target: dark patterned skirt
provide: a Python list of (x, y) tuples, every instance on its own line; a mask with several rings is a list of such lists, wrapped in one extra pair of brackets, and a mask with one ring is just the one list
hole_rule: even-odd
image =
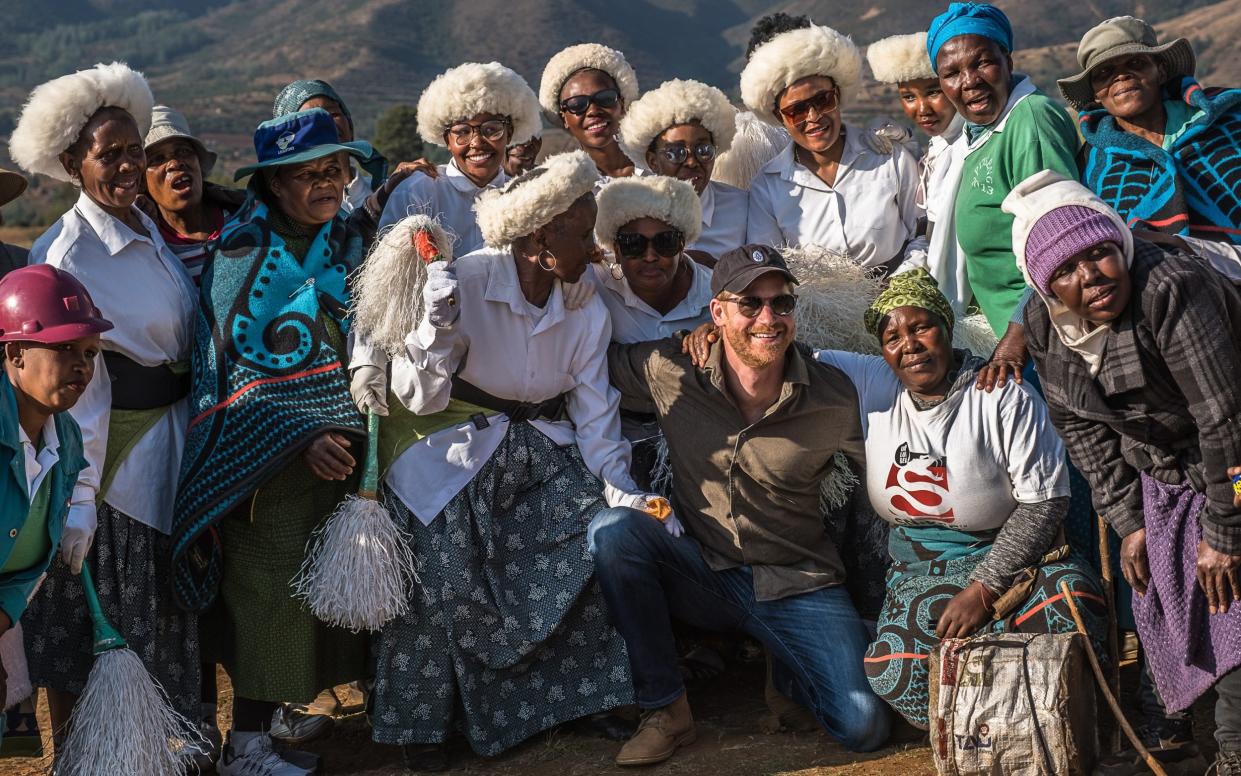
[[(913, 725), (926, 731), (928, 724), (928, 656), (939, 642), (934, 625), (950, 599), (970, 584), (972, 572), (986, 555), (984, 551), (951, 559), (893, 563), (888, 573), (888, 592), (878, 623), (876, 639), (869, 647), (863, 662), (872, 689)], [(1086, 563), (1072, 555), (1062, 560), (1041, 565), (1029, 596), (1008, 619), (987, 622), (979, 632), (1061, 633), (1075, 631), (1075, 625), (1059, 587), (1062, 581), (1067, 582), (1092, 638), (1097, 655), (1106, 656), (1106, 610), (1097, 579)], [(901, 541), (894, 530), (894, 541)]]
[(397, 522), (412, 535), (420, 576), (410, 613), (390, 623), (378, 637), (373, 723), (375, 741), (388, 744), (427, 744), (443, 742), (454, 728), (461, 730), (477, 753), (490, 757), (558, 724), (632, 702), (632, 685), (623, 640), (610, 625), (584, 536), (591, 518), (604, 507), (599, 481), (589, 473), (576, 447), (561, 448), (527, 423), (513, 423), (493, 456), (429, 526), (422, 524), (385, 484), (381, 496)]
[[(105, 503), (98, 507), (96, 533), (88, 558), (103, 611), (168, 695), (174, 709), (192, 720), (198, 718), (200, 695), (200, 660), (197, 617), (178, 609), (171, 598), (170, 541), (163, 533), (128, 517)], [(47, 577), (22, 618), (30, 677), (33, 685), (80, 695), (94, 662), (92, 628), (81, 577), (73, 574), (58, 556), (50, 566)]]

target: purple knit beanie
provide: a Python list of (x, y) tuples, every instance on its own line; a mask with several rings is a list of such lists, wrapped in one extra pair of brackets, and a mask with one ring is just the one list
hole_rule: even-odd
[(1115, 221), (1100, 211), (1082, 205), (1067, 205), (1050, 210), (1038, 219), (1028, 235), (1025, 247), (1026, 269), (1037, 288), (1045, 295), (1050, 295), (1050, 281), (1055, 272), (1069, 259), (1076, 254), (1095, 245), (1109, 241), (1123, 246), (1123, 235)]

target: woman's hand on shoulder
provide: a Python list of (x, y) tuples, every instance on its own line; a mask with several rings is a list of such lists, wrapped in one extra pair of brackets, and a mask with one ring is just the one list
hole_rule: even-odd
[(711, 346), (720, 339), (719, 328), (712, 322), (708, 322), (701, 325), (687, 335), (682, 341), (682, 352), (690, 356), (693, 364), (700, 368), (704, 367), (709, 357)]
[(438, 170), (435, 164), (424, 158), (413, 161), (400, 162), (390, 174), (376, 194), (377, 203), (381, 209), (385, 206), (388, 199), (400, 184), (413, 175), (420, 172), (433, 179), (439, 176)]
[(1019, 384), (1023, 383), (1022, 372), (1029, 358), (1025, 340), (1024, 326), (1011, 322), (1006, 332), (997, 345), (988, 363), (979, 370), (976, 382), (976, 389), (990, 392), (997, 388), (1002, 388), (1010, 378)]

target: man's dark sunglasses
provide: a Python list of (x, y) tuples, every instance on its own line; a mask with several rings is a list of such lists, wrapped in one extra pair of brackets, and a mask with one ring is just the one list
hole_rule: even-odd
[(715, 158), (717, 150), (715, 145), (711, 143), (703, 143), (696, 145), (691, 149), (680, 143), (666, 145), (658, 148), (656, 152), (672, 165), (684, 165), (691, 153), (700, 164), (708, 163)]
[(790, 315), (795, 309), (797, 297), (793, 294), (781, 294), (768, 299), (752, 296), (739, 297), (733, 296), (727, 297), (723, 300), (736, 303), (741, 314), (748, 318), (757, 318), (764, 306), (770, 306), (774, 314), (781, 317)]
[(609, 88), (594, 93), (590, 95), (579, 95), (568, 98), (560, 102), (560, 110), (575, 115), (584, 115), (592, 102), (604, 109), (611, 109), (618, 104), (620, 97), (618, 90)]
[(652, 246), (658, 255), (665, 258), (672, 258), (680, 254), (683, 248), (684, 237), (678, 230), (667, 230), (659, 233), (649, 238), (644, 234), (626, 232), (618, 233), (616, 237), (616, 247), (619, 254), (625, 258), (640, 258), (646, 254), (648, 244)]

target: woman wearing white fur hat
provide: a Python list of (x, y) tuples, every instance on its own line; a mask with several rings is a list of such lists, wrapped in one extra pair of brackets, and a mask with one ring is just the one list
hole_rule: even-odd
[(906, 246), (916, 236), (918, 168), (912, 156), (898, 145), (885, 154), (871, 150), (871, 134), (844, 123), (840, 108), (852, 98), (861, 75), (861, 55), (849, 38), (827, 27), (813, 25), (807, 17), (791, 17), (782, 13), (763, 18), (754, 28), (741, 81), (741, 93), (746, 106), (763, 120), (786, 129), (794, 142), (762, 169), (751, 185), (747, 242), (777, 246), (814, 244), (851, 259), (877, 274), (888, 275), (903, 259)]
[[(375, 741), (405, 746), (407, 765), (424, 769), (445, 767), (445, 741), (455, 726), (462, 729), (475, 751), (491, 757), (552, 726), (631, 702), (632, 694), (624, 645), (607, 621), (585, 545), (585, 527), (594, 513), (616, 504), (645, 506), (650, 500), (630, 479), (630, 447), (621, 435), (617, 409), (620, 397), (608, 382), (606, 356), (611, 330), (605, 305), (594, 297), (579, 309), (566, 309), (560, 286), (580, 279), (594, 252), (596, 166), (589, 155), (578, 151), (551, 157), (543, 165), (480, 197), (476, 213), (487, 247), (459, 259), (428, 265), (419, 322), (392, 360), (392, 405), (381, 449), (398, 451), (382, 480), (381, 497), (398, 523), (410, 533), (421, 579), (408, 613), (387, 624), (378, 639), (373, 721)], [(454, 721), (455, 706), (465, 717)]]
[(617, 138), (620, 123), (628, 107), (638, 98), (639, 88), (635, 72), (619, 51), (600, 44), (584, 43), (567, 47), (552, 57), (544, 68), (539, 89), (539, 101), (547, 115), (563, 126), (595, 163), (600, 175), (600, 185), (612, 179), (642, 173), (619, 145)]
[(940, 87), (939, 80), (930, 63), (926, 45), (926, 31), (912, 34), (892, 36), (872, 43), (867, 50), (867, 58), (876, 81), (894, 86), (905, 116), (929, 137), (929, 147), (919, 162), (921, 172), (918, 191), (918, 205), (932, 225), (940, 214), (936, 208), (935, 194), (952, 163), (951, 145), (961, 134), (965, 122)]
[(711, 179), (717, 157), (729, 149), (736, 133), (736, 111), (721, 90), (696, 81), (671, 80), (648, 92), (632, 104), (620, 124), (620, 145), (631, 160), (660, 176), (670, 176), (690, 183), (701, 199), (701, 233), (686, 247), (717, 257), (745, 243), (748, 195), (745, 191)]
[(73, 73), (44, 84), (33, 90), (10, 140), (11, 157), (26, 171), (73, 183), (82, 191), (73, 208), (35, 242), (30, 258), (72, 272), (89, 290), (95, 302), (116, 326), (104, 335), (95, 377), (72, 412), (81, 428), (87, 463), (74, 488), (62, 543), (62, 563), (54, 564), (24, 618), (32, 682), (48, 689), (53, 728), (61, 731), (93, 665), (91, 622), (78, 573), (88, 560), (103, 610), (167, 692), (175, 709), (196, 720), (199, 701), (199, 655), (196, 617), (180, 612), (170, 599), (169, 533), (188, 416), (189, 367), (196, 288), (175, 254), (166, 246), (157, 225), (135, 207), (146, 166), (142, 140), (151, 122), (153, 99), (145, 78), (119, 62)]
[[(616, 180), (603, 187), (598, 195), (599, 215), (596, 221), (596, 237), (603, 246), (611, 251), (612, 261), (592, 264), (602, 299), (610, 315), (613, 342), (625, 344), (665, 339), (678, 331), (690, 330), (709, 320), (711, 270), (689, 258), (684, 249), (698, 237), (702, 219), (699, 195), (689, 183), (660, 175)], [(661, 436), (655, 415), (644, 408), (620, 407), (622, 433), (634, 445), (632, 475), (642, 487), (652, 488)]]
[(437, 218), (453, 240), (452, 250), (458, 256), (481, 248), (484, 241), (474, 218), (473, 203), (483, 191), (504, 185), (508, 179), (502, 167), (508, 146), (527, 142), (541, 130), (538, 98), (520, 75), (499, 63), (464, 63), (437, 76), (422, 94), (417, 105), (418, 130), (423, 142), (447, 148), (452, 157), (448, 164), (436, 166), (422, 163), (417, 172), (396, 187), (384, 208), (379, 227), (384, 228), (415, 212)]

